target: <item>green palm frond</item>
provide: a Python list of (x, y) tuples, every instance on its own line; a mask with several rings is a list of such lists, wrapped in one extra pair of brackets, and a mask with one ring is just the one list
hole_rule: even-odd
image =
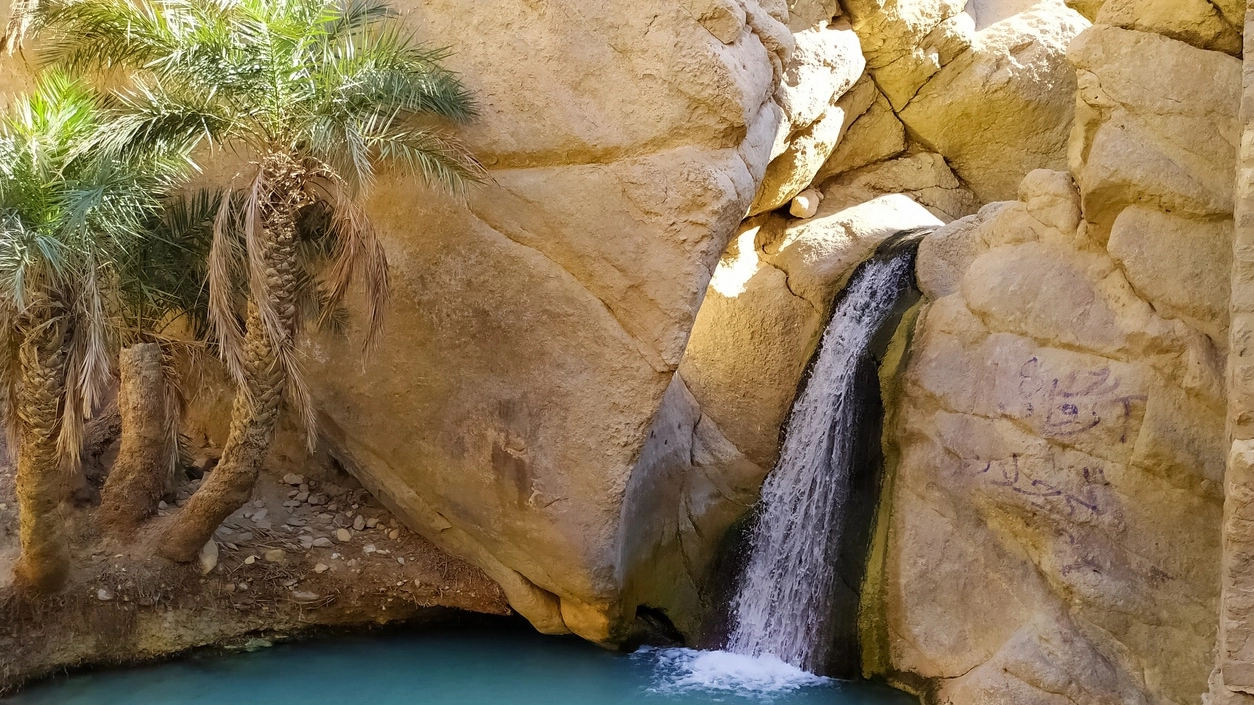
[[(144, 256), (151, 230), (162, 214), (161, 193), (177, 183), (188, 162), (185, 152), (164, 153), (152, 148), (124, 155), (108, 154), (95, 147), (111, 124), (104, 100), (66, 73), (54, 70), (42, 75), (34, 92), (15, 101), (0, 120), (0, 281), (0, 317), (9, 329), (29, 331), (53, 326), (65, 332), (67, 361), (58, 446), (66, 464), (75, 464), (82, 440), (84, 419), (95, 409), (111, 379), (110, 366), (115, 350), (130, 329), (130, 320), (140, 315), (128, 307), (127, 292), (143, 285), (155, 289), (165, 283), (149, 279), (149, 268), (130, 266)], [(0, 343), (0, 370), (6, 371), (2, 390), (11, 405), (14, 337)], [(11, 406), (5, 413), (8, 424), (15, 423)]]
[(122, 310), (127, 320), (126, 335), (128, 341), (149, 339), (153, 335), (159, 336), (172, 326), (179, 326), (199, 340), (208, 334), (208, 305), (207, 260), (212, 240), (213, 224), (221, 194), (211, 190), (199, 190), (192, 193), (180, 193), (166, 199), (160, 212), (144, 224), (149, 236), (118, 265), (120, 273), (120, 294), (123, 300)]
[[(290, 397), (308, 418), (307, 394), (294, 354), (301, 317), (288, 315), (290, 303), (276, 304), (268, 288), (261, 238), (276, 207), (325, 212), (324, 227), (307, 229), (297, 267), (297, 308), (315, 312), (323, 324), (334, 323), (354, 282), (364, 285), (370, 320), (367, 350), (377, 338), (389, 296), (387, 258), (361, 203), (380, 170), (388, 167), (419, 176), (435, 188), (464, 198), (471, 185), (486, 179), (486, 171), (450, 130), (477, 117), (477, 106), (458, 75), (443, 67), (449, 52), (418, 45), (388, 2), (367, 0), (53, 0), (40, 15), (49, 55), (56, 64), (115, 75), (124, 68), (129, 82), (106, 107), (118, 116), (99, 130), (92, 149), (127, 159), (143, 159), (148, 152), (186, 151), (206, 142), (258, 156), (257, 172), (247, 191), (220, 199), (208, 253), (206, 317), (224, 361), (244, 390), (248, 388), (241, 363), (241, 302), (246, 298), (256, 309), (288, 381)], [(285, 164), (300, 172), (296, 180), (264, 178), (265, 164)]]

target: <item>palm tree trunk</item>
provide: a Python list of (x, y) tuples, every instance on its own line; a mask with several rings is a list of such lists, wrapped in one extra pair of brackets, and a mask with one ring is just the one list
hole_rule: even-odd
[[(244, 375), (247, 387), (238, 391), (233, 404), (231, 425), (220, 462), (176, 517), (163, 542), (161, 554), (183, 563), (193, 560), (221, 523), (248, 501), (274, 436), (286, 384), (286, 373), (278, 358), (276, 342), (267, 329), (257, 303), (250, 299), (247, 312), (243, 356)], [(287, 154), (272, 155), (263, 162), (262, 168), (270, 197), (262, 212), (263, 227), (258, 248), (272, 310), (277, 311), (284, 344), (295, 334), (296, 312), (295, 298), (298, 267), (296, 252), (296, 215), (303, 202), (304, 169)]]
[(59, 505), (65, 493), (66, 474), (57, 446), (62, 405), (65, 395), (68, 332), (62, 326), (49, 322), (47, 317), (37, 317), (24, 329), (20, 352), (20, 388), (18, 392), (18, 446), (16, 488), (20, 519), (19, 531), (21, 554), (15, 573), (16, 582), (24, 588), (43, 593), (55, 592), (63, 586), (68, 576), (70, 563), (68, 547)]
[(98, 516), (101, 524), (121, 538), (129, 537), (141, 522), (153, 514), (167, 487), (171, 469), (171, 454), (178, 449), (170, 447), (172, 440), (169, 436), (166, 402), (166, 383), (160, 346), (154, 343), (142, 343), (125, 348), (120, 354), (118, 403), (121, 420), (121, 442), (117, 458), (109, 472), (101, 494), (101, 504)]

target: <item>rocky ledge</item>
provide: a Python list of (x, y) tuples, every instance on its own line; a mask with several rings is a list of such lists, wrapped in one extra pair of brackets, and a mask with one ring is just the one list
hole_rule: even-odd
[[(107, 434), (91, 453), (85, 484), (75, 492), (76, 506), (65, 506), (73, 537), (74, 572), (66, 590), (43, 599), (19, 596), (6, 582), (0, 582), (0, 696), (30, 680), (80, 665), (143, 662), (204, 646), (253, 647), (320, 628), (439, 621), (467, 612), (498, 615), (511, 613), (500, 587), (476, 568), (441, 551), (400, 523), (351, 477), (331, 470), (318, 477), (262, 475), (252, 502), (224, 522), (196, 565), (176, 565), (156, 556), (154, 545), (164, 526), (200, 480), (186, 478), (155, 518), (130, 542), (102, 539), (96, 520), (96, 487), (117, 445)], [(7, 461), (0, 467), (0, 575), (7, 581), (18, 553), (17, 518), (12, 469)], [(202, 470), (213, 463), (200, 460)]]

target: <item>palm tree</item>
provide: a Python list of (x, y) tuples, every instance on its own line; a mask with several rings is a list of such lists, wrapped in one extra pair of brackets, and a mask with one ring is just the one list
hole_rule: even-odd
[(147, 237), (118, 266), (121, 273), (120, 312), (124, 321), (123, 349), (118, 359), (118, 405), (121, 418), (121, 445), (101, 492), (99, 524), (125, 539), (156, 510), (182, 460), (181, 424), (186, 402), (180, 372), (201, 370), (202, 341), (207, 337), (207, 260), (220, 193), (203, 190), (192, 193), (178, 193), (165, 200), (161, 214), (151, 219), (146, 228)]
[[(209, 265), (210, 320), (219, 352), (238, 385), (228, 438), (218, 467), (172, 523), (161, 552), (176, 560), (190, 561), (225, 518), (247, 502), (270, 445), (284, 398), (297, 409), (313, 440), (313, 407), (295, 355), (306, 301), (316, 301), (324, 313), (337, 310), (357, 275), (363, 280), (369, 313), (368, 350), (378, 335), (388, 297), (388, 263), (361, 203), (381, 164), (389, 163), (459, 195), (483, 176), (482, 166), (441, 125), (468, 122), (476, 108), (457, 76), (441, 67), (444, 51), (421, 49), (401, 26), (391, 5), (377, 0), (99, 0), (44, 5), (45, 49), (63, 66), (106, 71), (132, 70), (132, 87), (118, 96), (126, 115), (102, 144), (121, 155), (143, 143), (227, 144), (252, 157), (251, 176), (238, 201), (222, 198)], [(324, 235), (335, 242), (324, 272), (303, 269), (297, 223), (314, 209), (328, 214)], [(302, 296), (303, 283), (318, 275), (318, 296)], [(232, 282), (245, 281), (243, 297)]]
[(43, 76), (32, 95), (17, 100), (0, 120), (0, 388), (10, 451), (16, 451), (21, 557), (15, 573), (19, 583), (37, 591), (54, 591), (65, 581), (70, 560), (59, 511), (66, 475), (78, 467), (85, 423), (111, 379), (110, 356), (126, 333), (118, 312), (126, 276), (118, 264), (130, 258), (146, 234), (146, 226), (160, 210), (159, 194), (177, 179), (186, 161), (138, 149), (124, 159), (103, 155), (91, 147), (104, 122), (100, 99), (81, 84), (56, 71)]

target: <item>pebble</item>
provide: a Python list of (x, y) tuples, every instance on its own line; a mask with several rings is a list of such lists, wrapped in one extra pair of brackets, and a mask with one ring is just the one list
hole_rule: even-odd
[(306, 591), (301, 591), (293, 590), (292, 595), (293, 599), (298, 602), (313, 602), (321, 598), (317, 593)]
[(359, 565), (359, 561), (356, 559), (350, 559), (347, 563), (347, 567), (353, 568), (357, 567)]
[(305, 480), (302, 475), (289, 473), (284, 475), (283, 480), (284, 484), (295, 486), (298, 486), (304, 484)]
[(336, 530), (336, 539), (342, 543), (350, 542), (352, 538), (352, 534), (346, 528), (341, 528)]
[(406, 562), (404, 557), (398, 556), (396, 559), (398, 563), (399, 564), (403, 566)]
[(272, 647), (272, 642), (268, 640), (260, 638), (251, 638), (244, 644), (243, 649), (248, 652), (253, 652)]
[(328, 513), (320, 513), (316, 516), (319, 520), (326, 521), (333, 519), (333, 515)]
[(0, 510), (7, 510), (8, 506), (7, 503), (0, 503)]
[(353, 522), (353, 529), (356, 531), (361, 531), (365, 529), (366, 525), (365, 519), (362, 515), (358, 514), (355, 518)]
[(254, 523), (259, 525), (264, 522), (268, 514), (268, 510), (263, 508), (253, 514), (251, 518)]
[(309, 504), (315, 506), (326, 504), (327, 499), (325, 495), (319, 494), (314, 494), (309, 496), (308, 501)]
[[(164, 501), (159, 501), (157, 508), (160, 510), (167, 510), (170, 506)], [(0, 509), (4, 509), (4, 505), (0, 505)]]
[(329, 566), (322, 563), (317, 563), (313, 569), (316, 574), (321, 574), (329, 570)]
[(306, 520), (293, 517), (288, 519), (285, 523), (290, 526), (297, 527), (303, 527), (307, 524)]
[(392, 540), (396, 540), (399, 538), (400, 534), (399, 530), (393, 529), (388, 532), (388, 538)]
[(272, 549), (265, 552), (264, 557), (267, 562), (276, 563), (281, 563), (286, 561), (286, 552), (282, 549)]
[(331, 539), (324, 537), (320, 537), (313, 539), (312, 544), (313, 547), (326, 548), (333, 546)]
[(238, 589), (242, 591), (246, 591), (249, 589), (249, 585), (246, 583), (242, 582), (238, 584)]
[(249, 555), (244, 561), (244, 565), (252, 565), (256, 563), (257, 557), (254, 555)]
[(803, 191), (793, 198), (789, 210), (790, 214), (801, 219), (808, 219), (813, 217), (817, 212), (820, 203), (822, 199), (821, 193), (816, 189), (811, 188)]
[[(328, 511), (334, 512), (338, 510), (338, 503), (332, 503), (327, 506)], [(310, 503), (313, 504), (312, 497)]]
[(310, 490), (310, 485), (306, 483), (302, 483), (298, 488), (298, 491), (308, 494)]
[(263, 500), (257, 500), (253, 502), (253, 506), (260, 509), (264, 508), (265, 504)]
[(377, 527), (380, 521), (376, 518), (368, 518), (365, 523), (365, 528), (372, 529)]
[(219, 548), (217, 543), (211, 539), (201, 549), (198, 557), (200, 569), (202, 575), (207, 575), (217, 567), (219, 559)]
[(367, 544), (363, 549), (363, 553), (368, 554), (375, 553), (377, 549), (373, 544)]
[(300, 502), (293, 500), (287, 500), (281, 505), (287, 508), (292, 508), (300, 506)]
[(307, 501), (310, 497), (310, 493), (307, 491), (302, 491), (294, 494), (294, 500), (298, 503), (302, 503)]
[(313, 546), (314, 540), (312, 536), (305, 535), (300, 537), (299, 541), (302, 547), (307, 550), (311, 549)]
[(243, 532), (236, 537), (236, 542), (243, 543), (252, 540), (255, 536), (250, 532)]
[(112, 601), (115, 597), (114, 593), (106, 588), (101, 588), (97, 590), (96, 595), (99, 601)]

